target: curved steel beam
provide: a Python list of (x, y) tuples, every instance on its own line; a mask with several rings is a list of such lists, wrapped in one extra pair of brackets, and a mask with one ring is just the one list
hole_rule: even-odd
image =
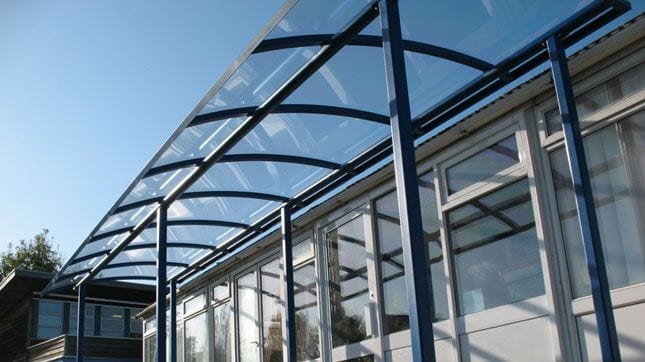
[[(259, 154), (229, 154), (222, 157), (218, 163), (243, 162), (251, 162), (255, 161), (264, 162), (273, 162), (292, 163), (312, 166), (330, 169), (339, 169), (342, 165), (337, 163), (314, 158), (298, 156), (274, 154)], [(180, 161), (157, 167), (151, 168), (145, 176), (148, 177), (182, 168), (189, 166), (199, 166), (204, 160), (204, 158), (195, 158), (193, 159)]]
[[(483, 60), (452, 49), (426, 43), (408, 40), (403, 40), (403, 46), (404, 50), (446, 59), (463, 65), (483, 71), (492, 70), (495, 66)], [(324, 46), (332, 41), (334, 34), (320, 34), (316, 35), (306, 35), (269, 39), (264, 40), (258, 46), (253, 53), (258, 53), (283, 49), (310, 46)], [(382, 47), (382, 39), (380, 36), (368, 35), (358, 35), (347, 45), (360, 46)]]
[[(138, 262), (121, 262), (123, 263), (110, 264), (101, 269), (105, 270), (108, 269), (112, 269), (121, 267), (136, 266), (156, 266), (156, 261), (142, 261)], [(57, 283), (70, 279), (82, 274), (86, 273), (91, 270), (91, 267), (88, 267), (69, 274), (66, 274), (57, 280)], [(172, 266), (186, 268), (190, 265), (186, 263), (174, 262), (167, 262), (167, 266)]]
[[(170, 220), (167, 222), (167, 226), (189, 225), (206, 226), (218, 226), (238, 228), (243, 229), (249, 229), (249, 224), (221, 220), (199, 219), (188, 219), (186, 220)], [(133, 230), (135, 226), (131, 226), (117, 229), (93, 236), (87, 243), (86, 245), (101, 239), (108, 237), (117, 235), (128, 232)], [(155, 228), (157, 223), (152, 223), (143, 229)]]
[[(338, 116), (347, 117), (370, 121), (386, 125), (389, 125), (389, 117), (384, 115), (372, 112), (344, 107), (324, 105), (308, 104), (281, 104), (270, 114), (289, 114), (293, 113), (300, 114), (319, 114), (333, 116)], [(242, 107), (218, 111), (196, 116), (189, 125), (189, 127), (220, 120), (236, 117), (248, 116), (253, 114), (258, 107)]]
[[(280, 202), (288, 202), (290, 198), (278, 195), (266, 193), (242, 191), (203, 191), (187, 192), (178, 198), (182, 200), (187, 199), (205, 198), (218, 197), (231, 197), (242, 198), (259, 199)], [(115, 214), (162, 201), (163, 197), (159, 197), (151, 198), (123, 205), (115, 209)]]

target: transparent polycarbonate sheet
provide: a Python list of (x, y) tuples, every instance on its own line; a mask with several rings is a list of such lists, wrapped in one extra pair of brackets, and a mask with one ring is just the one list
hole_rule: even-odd
[(115, 230), (128, 227), (133, 227), (139, 223), (147, 214), (153, 210), (154, 205), (146, 205), (132, 209), (116, 214), (112, 215), (105, 221), (94, 235), (96, 236)]
[(318, 51), (318, 47), (302, 47), (276, 50), (253, 54), (246, 59), (235, 72), (200, 111), (200, 115), (226, 109), (254, 106), (258, 106), (267, 99)]
[(497, 1), (467, 0), (438, 1), (416, 0), (401, 0), (399, 4), (401, 17), (403, 38), (435, 45), (461, 52), (493, 63), (497, 63), (537, 39), (541, 35), (566, 19), (592, 1), (586, 0)]
[(106, 253), (121, 242), (128, 232), (125, 232), (120, 234), (99, 239), (85, 244), (76, 256), (76, 258), (84, 257), (88, 255), (93, 254), (100, 252), (104, 252)]
[(218, 120), (185, 128), (181, 133), (165, 151), (154, 166), (159, 166), (195, 158), (202, 158), (206, 156), (218, 146), (241, 124), (245, 117), (237, 117), (233, 118)]
[(405, 54), (406, 72), (408, 84), (411, 112), (413, 118), (418, 116), (441, 101), (446, 98), (483, 73), (480, 71), (455, 62), (432, 56), (406, 51)]
[(261, 153), (300, 156), (330, 161), (342, 164), (348, 162), (356, 156), (383, 139), (390, 136), (389, 126), (365, 120), (352, 118), (319, 114), (270, 114), (228, 153), (232, 154)]
[(202, 177), (189, 188), (188, 192), (197, 191), (223, 190), (260, 192), (289, 197), (294, 196), (329, 173), (332, 170), (311, 166), (278, 162), (244, 162), (216, 164)]
[(354, 18), (361, 12), (369, 2), (368, 0), (327, 0), (325, 1), (298, 1), (285, 16), (267, 36), (266, 39), (304, 35), (319, 34), (334, 34), (339, 32)]
[(126, 205), (135, 202), (148, 199), (167, 195), (193, 171), (194, 167), (187, 167), (161, 173), (143, 178), (139, 182), (121, 204), (122, 205)]
[(389, 115), (385, 79), (383, 50), (379, 47), (351, 46), (346, 46), (306, 81), (290, 96), (285, 100), (284, 104), (312, 104), (344, 107), (368, 111), (384, 115)]
[(208, 197), (206, 198), (185, 199), (176, 201), (168, 208), (168, 220), (189, 220), (193, 219), (204, 220), (212, 220), (251, 224), (256, 221), (267, 212), (272, 210), (280, 206), (280, 202), (259, 199), (232, 197)]
[[(156, 276), (157, 272), (156, 266), (146, 265), (140, 265), (138, 266), (118, 267), (114, 268), (106, 269), (101, 270), (94, 279), (100, 279), (122, 277), (138, 277), (147, 276), (152, 277)], [(167, 270), (170, 271), (174, 267), (168, 267)]]

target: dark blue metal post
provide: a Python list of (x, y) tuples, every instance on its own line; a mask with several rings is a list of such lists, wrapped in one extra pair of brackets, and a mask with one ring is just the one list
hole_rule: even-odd
[(547, 40), (547, 44), (558, 104), (562, 120), (567, 158), (575, 193), (575, 200), (578, 212), (578, 219), (589, 273), (603, 361), (621, 361), (607, 275), (600, 236), (584, 149), (570, 77), (566, 60), (565, 49), (560, 38), (554, 35)]
[(435, 355), (432, 320), (432, 300), (431, 279), (427, 265), (426, 248), (424, 244), (413, 136), (401, 31), (397, 0), (380, 0), (380, 10), (386, 75), (392, 136), (395, 174), (401, 230), (409, 311), (413, 361), (417, 362), (435, 361)]
[(169, 283), (170, 293), (170, 302), (170, 306), (169, 337), (169, 360), (172, 362), (177, 362), (177, 338), (176, 334), (177, 328), (177, 323), (176, 310), (177, 306), (176, 283), (176, 279), (171, 279)]
[(162, 362), (166, 362), (166, 297), (167, 277), (166, 273), (167, 261), (167, 208), (163, 206), (157, 210), (157, 281), (156, 288), (156, 319), (157, 323), (156, 344), (156, 360)]
[(283, 332), (286, 348), (283, 360), (286, 362), (297, 362), (296, 333), (295, 306), (294, 287), (294, 277), (292, 239), (291, 213), (288, 204), (281, 208), (282, 242), (282, 250), (284, 269), (284, 275), (286, 284), (285, 289), (285, 298), (284, 302), (285, 310), (285, 328)]
[(85, 306), (86, 288), (84, 282), (78, 286), (77, 316), (77, 335), (76, 356), (77, 362), (82, 362), (84, 353), (84, 339), (85, 317)]

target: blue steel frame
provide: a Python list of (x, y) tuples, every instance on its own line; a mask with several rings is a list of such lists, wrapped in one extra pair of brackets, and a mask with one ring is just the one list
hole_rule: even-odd
[(409, 310), (409, 319), (413, 361), (418, 362), (436, 360), (433, 333), (431, 276), (426, 265), (428, 253), (424, 241), (413, 133), (405, 65), (403, 43), (398, 6), (398, 0), (380, 0), (380, 12), (388, 98), (390, 110), (395, 177), (405, 271), (405, 277)]
[(157, 323), (156, 344), (156, 361), (166, 361), (166, 302), (167, 280), (167, 267), (166, 263), (167, 253), (167, 208), (162, 206), (157, 211), (157, 267), (156, 290), (156, 319)]
[(284, 307), (286, 311), (285, 316), (285, 323), (283, 324), (286, 328), (283, 332), (283, 338), (286, 344), (285, 347), (287, 353), (283, 354), (285, 362), (297, 362), (296, 328), (295, 309), (294, 283), (293, 250), (291, 216), (290, 207), (288, 204), (281, 207), (282, 253), (282, 259), (285, 281), (284, 285), (285, 291)]
[(85, 317), (85, 308), (86, 288), (85, 284), (81, 284), (78, 288), (77, 315), (77, 335), (76, 354), (76, 358), (77, 362), (82, 362), (84, 359), (84, 339)]
[(617, 361), (621, 360), (607, 274), (591, 186), (590, 177), (586, 160), (583, 140), (581, 134), (575, 99), (572, 88), (564, 47), (561, 39), (556, 34), (547, 39), (547, 45), (558, 105), (562, 121), (566, 153), (575, 193), (575, 201), (578, 213), (577, 217), (582, 238), (590, 281), (603, 361)]
[(169, 281), (169, 300), (170, 304), (169, 309), (170, 309), (169, 318), (170, 318), (169, 325), (169, 359), (172, 362), (177, 362), (177, 345), (176, 341), (177, 337), (177, 318), (176, 314), (177, 310), (177, 287), (175, 278)]

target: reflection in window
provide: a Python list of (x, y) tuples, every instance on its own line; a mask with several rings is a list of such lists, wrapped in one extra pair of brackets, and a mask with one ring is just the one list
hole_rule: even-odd
[(207, 319), (207, 313), (202, 313), (185, 321), (185, 346), (184, 344), (185, 358), (185, 362), (201, 362), (209, 360), (209, 349), (208, 347), (209, 343), (207, 339), (207, 327), (206, 323)]
[[(645, 183), (645, 133), (645, 112), (640, 112), (618, 123), (606, 127), (584, 138), (584, 142), (592, 189), (610, 287), (617, 288), (645, 281)], [(552, 171), (559, 211), (561, 225), (568, 261), (574, 297), (581, 297), (590, 294), (590, 285), (578, 222), (571, 179), (564, 149), (560, 148), (550, 154)]]
[[(386, 334), (409, 329), (407, 293), (402, 248), (400, 224), (396, 190), (376, 201), (377, 225), (381, 264), (381, 276), (383, 289), (385, 321), (384, 325)], [(433, 294), (433, 304), (432, 309), (434, 321), (448, 318), (446, 283), (440, 238), (438, 214), (434, 186), (434, 172), (430, 172), (421, 177), (419, 181), (424, 234), (424, 240), (428, 243), (429, 261), (429, 271), (432, 278)]]
[(136, 315), (141, 312), (141, 309), (137, 308), (134, 308), (130, 309), (130, 337), (140, 338), (142, 335), (142, 323), (140, 319), (136, 318)]
[(513, 135), (489, 147), (450, 167), (446, 171), (448, 193), (452, 194), (496, 174), (496, 173), (514, 165), (519, 162), (519, 158), (515, 136)]
[(280, 283), (281, 267), (277, 259), (265, 265), (260, 269), (262, 293), (262, 316), (263, 338), (263, 361), (282, 361), (282, 317), (281, 313), (282, 309), (282, 302), (280, 297), (281, 285)]
[(238, 313), (238, 327), (239, 353), (240, 361), (259, 361), (259, 348), (260, 346), (258, 324), (259, 326), (258, 313), (257, 287), (256, 272), (254, 271), (238, 279), (237, 283)]
[(528, 181), (524, 179), (480, 198), (472, 200), (448, 213), (449, 234), (453, 247), (459, 312), (463, 315), (477, 312), (541, 295), (545, 292), (537, 238), (530, 197)]
[(231, 361), (232, 353), (229, 328), (230, 308), (228, 302), (218, 305), (213, 308), (213, 316), (214, 354), (215, 362), (227, 362)]
[(156, 335), (153, 334), (145, 338), (144, 343), (144, 361), (147, 362), (154, 362), (156, 361), (155, 357), (156, 349)]
[[(94, 305), (90, 305), (86, 304), (85, 307), (84, 330), (84, 336), (94, 336)], [(70, 303), (69, 322), (69, 330), (68, 334), (76, 336), (77, 332), (77, 316), (78, 310), (77, 303)]]
[(63, 332), (63, 302), (40, 300), (38, 304), (38, 313), (37, 336), (38, 339), (49, 339), (61, 335)]
[(363, 218), (359, 216), (328, 233), (329, 251), (329, 277), (330, 303), (332, 323), (332, 343), (334, 347), (361, 341), (367, 337), (366, 326), (364, 314), (365, 306), (370, 302), (367, 271), (367, 259), (368, 255), (365, 248), (365, 242)]
[(101, 325), (100, 334), (101, 336), (118, 337), (124, 337), (124, 311), (122, 307), (101, 306)]
[(319, 346), (319, 338), (317, 296), (315, 265), (313, 259), (307, 263), (294, 269), (294, 292), (296, 323), (297, 360), (302, 361), (314, 359), (320, 357)]
[[(576, 107), (580, 120), (604, 108), (630, 96), (643, 89), (645, 83), (643, 80), (643, 74), (645, 74), (645, 63), (640, 64), (611, 79), (577, 96), (576, 97)], [(549, 135), (562, 130), (562, 122), (557, 106), (545, 112), (546, 127)]]

